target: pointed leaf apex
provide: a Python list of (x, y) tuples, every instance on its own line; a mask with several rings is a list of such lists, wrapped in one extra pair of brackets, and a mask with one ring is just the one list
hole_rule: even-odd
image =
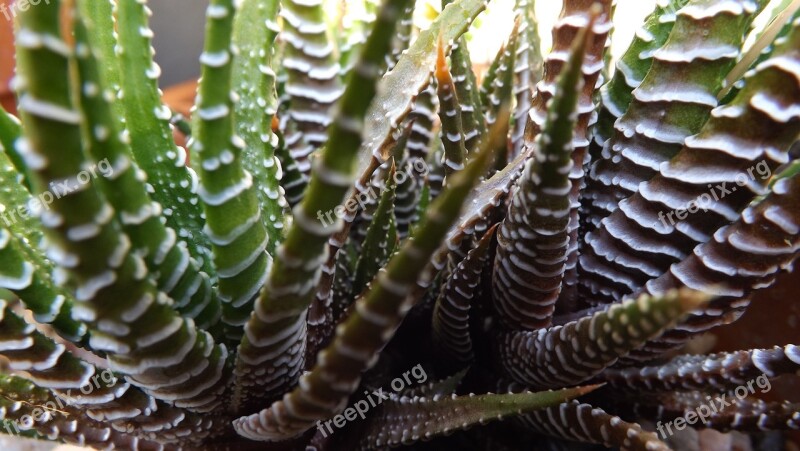
[(448, 65), (446, 59), (446, 54), (444, 42), (441, 35), (439, 38), (437, 49), (437, 57), (436, 70), (435, 74), (437, 81), (441, 84), (448, 84), (452, 83), (452, 79)]

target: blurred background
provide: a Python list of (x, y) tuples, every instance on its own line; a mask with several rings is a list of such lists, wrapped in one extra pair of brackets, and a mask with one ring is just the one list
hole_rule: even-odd
[[(156, 59), (162, 70), (161, 84), (167, 104), (180, 111), (188, 111), (195, 98), (195, 80), (199, 74), (198, 58), (203, 44), (203, 25), (207, 0), (149, 0), (148, 4), (153, 11), (151, 25), (155, 34)], [(776, 345), (800, 341), (800, 302), (797, 295), (800, 291), (800, 278), (796, 272), (782, 276), (781, 282), (765, 296), (756, 299), (744, 317), (734, 325), (720, 328), (692, 345), (697, 352), (723, 351)], [(487, 11), (480, 16), (469, 36), (473, 62), (479, 67), (484, 67), (493, 58), (513, 27), (513, 0), (492, 0)], [(618, 0), (612, 54), (617, 57), (624, 51), (642, 20), (653, 8), (656, 0)], [(13, 23), (0, 14), (0, 101), (9, 111), (14, 109), (14, 100), (7, 85), (13, 74)], [(561, 8), (561, 0), (538, 0), (536, 4), (543, 50), (549, 49), (551, 42), (550, 30)], [(423, 28), (439, 11), (438, 0), (418, 0), (416, 23)], [(777, 382), (769, 394), (773, 397), (800, 401), (800, 385)], [(0, 434), (0, 450), (51, 449), (53, 445), (43, 445), (8, 441)], [(343, 0), (327, 0), (335, 20)], [(14, 0), (0, 0), (0, 3), (11, 4)], [(63, 451), (69, 447), (58, 447)]]

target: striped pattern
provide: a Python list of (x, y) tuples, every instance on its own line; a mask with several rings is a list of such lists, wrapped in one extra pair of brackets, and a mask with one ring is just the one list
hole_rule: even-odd
[(465, 144), (464, 128), (461, 113), (462, 106), (457, 95), (455, 85), (446, 61), (443, 46), (440, 42), (438, 49), (437, 67), (435, 73), (437, 81), (437, 92), (440, 106), (439, 115), (442, 126), (441, 133), (444, 146), (444, 158), (443, 162), (445, 174), (445, 187), (447, 183), (447, 178), (463, 169), (467, 151)]
[(390, 339), (416, 299), (411, 292), (421, 277), (429, 277), (428, 264), (460, 210), (464, 200), (488, 166), (491, 150), (490, 145), (485, 145), (466, 168), (451, 179), (451, 184), (432, 205), (414, 237), (406, 241), (401, 249), (391, 260), (385, 269), (378, 273), (369, 290), (356, 301), (354, 309), (345, 322), (339, 326), (331, 344), (319, 354), (316, 366), (301, 377), (296, 388), (266, 409), (258, 413), (235, 420), (234, 427), (240, 435), (254, 440), (279, 441), (298, 436), (314, 426), (316, 421), (325, 419), (344, 410), (350, 397), (358, 387), (363, 372), (375, 364), (378, 354)]
[(561, 297), (566, 302), (573, 302), (577, 295), (577, 270), (579, 214), (579, 197), (584, 184), (584, 166), (588, 157), (589, 135), (588, 131), (590, 121), (595, 111), (593, 94), (603, 67), (603, 59), (608, 34), (612, 28), (611, 15), (611, 0), (596, 1), (586, 0), (565, 1), (560, 16), (553, 29), (553, 48), (544, 63), (545, 70), (543, 79), (537, 86), (525, 131), (524, 142), (528, 148), (542, 130), (546, 116), (547, 103), (555, 93), (556, 79), (566, 62), (573, 37), (589, 20), (588, 14), (594, 5), (600, 5), (600, 14), (592, 28), (594, 39), (587, 47), (582, 69), (583, 73), (583, 90), (579, 98), (577, 110), (578, 115), (573, 132), (572, 153), (573, 165), (569, 176), (571, 181), (569, 231), (570, 240)]
[(141, 254), (149, 272), (157, 275), (157, 288), (175, 301), (173, 307), (184, 316), (193, 319), (197, 327), (208, 330), (218, 322), (221, 314), (220, 304), (208, 274), (202, 271), (201, 263), (191, 257), (186, 241), (178, 239), (176, 232), (164, 224), (163, 207), (152, 199), (140, 177), (141, 170), (136, 163), (129, 143), (125, 138), (125, 132), (121, 132), (114, 108), (108, 99), (114, 99), (110, 91), (104, 86), (99, 68), (103, 64), (92, 49), (97, 47), (91, 37), (99, 36), (86, 8), (87, 3), (83, 2), (83, 13), (75, 31), (77, 46), (76, 58), (79, 83), (84, 88), (80, 90), (80, 106), (84, 119), (84, 136), (88, 136), (86, 147), (94, 162), (104, 162), (114, 170), (98, 180), (105, 195), (124, 231), (130, 239), (132, 248)]
[(618, 417), (608, 414), (604, 410), (576, 401), (571, 401), (557, 406), (534, 412), (520, 418), (523, 424), (537, 432), (554, 437), (585, 443), (598, 444), (611, 448), (619, 448), (632, 451), (667, 451), (671, 449), (659, 439), (657, 434), (646, 431), (637, 424), (625, 422)]
[[(651, 279), (661, 276), (674, 264), (688, 257), (695, 246), (709, 241), (719, 228), (737, 219), (740, 213), (754, 197), (765, 192), (766, 177), (789, 159), (786, 153), (800, 131), (800, 116), (797, 112), (800, 83), (796, 69), (799, 56), (793, 40), (771, 59), (761, 64), (745, 88), (732, 103), (715, 109), (700, 133), (687, 139), (679, 154), (658, 167), (658, 175), (640, 185), (639, 192), (622, 202), (617, 210), (602, 222), (600, 228), (587, 236), (587, 246), (581, 258), (582, 284), (595, 301), (615, 300), (635, 291)], [(796, 27), (793, 39), (800, 38)]]
[[(67, 73), (70, 48), (59, 38), (59, 2), (52, 2), (20, 16), (20, 27), (17, 54), (20, 58), (18, 73), (21, 78), (20, 111), (26, 131), (40, 138), (30, 143), (30, 157), (41, 163), (32, 168), (41, 187), (54, 183), (67, 183), (76, 190), (54, 201), (43, 222), (52, 241), (50, 251), (75, 289), (74, 317), (85, 322), (91, 331), (90, 347), (106, 353), (112, 369), (128, 376), (130, 381), (155, 398), (168, 400), (176, 406), (202, 412), (212, 410), (219, 405), (223, 378), (222, 371), (227, 352), (225, 347), (217, 346), (209, 334), (195, 328), (192, 320), (181, 318), (172, 309), (173, 300), (158, 291), (147, 275), (145, 262), (132, 249), (129, 238), (124, 234), (112, 208), (93, 183), (81, 184), (81, 172), (89, 165), (84, 157), (79, 126), (80, 116), (72, 104), (68, 81), (62, 75)], [(172, 374), (186, 374), (184, 378), (174, 378)]]
[(286, 45), (281, 63), (287, 73), (286, 91), (291, 105), (284, 131), (287, 146), (292, 157), (297, 163), (299, 171), (307, 175), (311, 170), (310, 156), (324, 145), (328, 139), (327, 129), (332, 123), (332, 107), (343, 94), (343, 88), (340, 78), (340, 66), (335, 57), (336, 49), (328, 35), (327, 17), (322, 0), (286, 0), (281, 2), (282, 8), (280, 12), (284, 27), (279, 37)]
[(569, 195), (573, 189), (569, 177), (572, 167), (572, 144), (577, 104), (582, 88), (581, 66), (588, 45), (592, 40), (593, 17), (584, 29), (578, 34), (549, 105), (547, 117), (544, 127), (535, 144), (534, 156), (528, 161), (512, 195), (507, 214), (500, 227), (492, 283), (494, 309), (504, 326), (516, 330), (535, 330), (549, 325), (560, 291), (566, 264), (569, 241), (568, 230), (571, 207)]
[(717, 106), (716, 96), (721, 89), (725, 74), (732, 68), (739, 54), (744, 32), (753, 20), (757, 5), (754, 0), (693, 0), (679, 11), (666, 44), (652, 53), (652, 67), (633, 93), (628, 109), (614, 125), (613, 136), (604, 145), (600, 159), (593, 164), (590, 172), (585, 204), (585, 209), (594, 227), (599, 226), (599, 221), (615, 211), (620, 201), (637, 192), (639, 183), (648, 180), (657, 173), (659, 164), (670, 159), (680, 150), (685, 138), (698, 132), (709, 117), (711, 110)]
[(696, 390), (730, 391), (763, 375), (772, 378), (787, 374), (800, 374), (800, 346), (790, 344), (783, 347), (776, 346), (772, 348), (722, 353), (703, 356), (691, 355), (683, 355), (659, 365), (620, 369), (609, 369), (602, 373), (601, 378), (613, 388), (627, 391), (648, 392), (657, 391), (662, 392)]
[[(259, 400), (275, 398), (294, 386), (303, 368), (306, 343), (308, 309), (315, 297), (323, 266), (328, 259), (327, 240), (342, 228), (343, 222), (341, 218), (326, 219), (324, 215), (332, 213), (344, 200), (354, 180), (353, 168), (362, 139), (364, 113), (375, 95), (380, 73), (375, 69), (385, 54), (406, 0), (392, 0), (382, 6), (370, 37), (349, 81), (338, 108), (335, 121), (329, 130), (330, 143), (316, 160), (306, 197), (293, 209), (293, 223), (288, 232), (286, 239), (277, 250), (274, 263), (266, 273), (267, 279), (246, 326), (237, 357), (235, 374), (242, 389), (237, 390), (237, 403), (253, 408), (262, 404)], [(316, 314), (323, 319), (330, 316), (331, 300), (327, 297), (322, 305), (312, 306), (324, 312)]]
[[(447, 7), (431, 25), (428, 29), (420, 33), (407, 53), (408, 57), (402, 57), (394, 69), (382, 78), (377, 89), (381, 93), (383, 102), (374, 102), (368, 107), (364, 120), (364, 139), (358, 152), (358, 164), (355, 172), (360, 177), (355, 187), (360, 191), (365, 187), (374, 171), (388, 160), (393, 154), (396, 137), (394, 133), (407, 117), (421, 91), (430, 84), (432, 70), (437, 58), (435, 50), (437, 42), (449, 42), (464, 33), (475, 18), (485, 7), (483, 0), (459, 0)], [(341, 219), (343, 223), (342, 230), (332, 236), (329, 242), (329, 256), (322, 269), (322, 276), (318, 286), (316, 299), (311, 312), (317, 316), (315, 322), (321, 322), (324, 317), (328, 315), (331, 303), (330, 290), (335, 268), (335, 257), (344, 244), (354, 217), (353, 213), (346, 211)], [(433, 139), (433, 145), (441, 145), (441, 140)], [(327, 212), (334, 210), (322, 209), (316, 211)], [(430, 161), (428, 175), (432, 173)], [(410, 150), (412, 156), (416, 151)]]
[[(148, 191), (156, 202), (160, 204), (168, 226), (177, 232), (177, 238), (187, 242), (190, 255), (199, 261), (205, 272), (211, 273), (210, 243), (203, 231), (204, 222), (197, 192), (198, 185), (196, 172), (187, 166), (187, 150), (175, 145), (170, 124), (171, 112), (161, 101), (158, 80), (162, 69), (153, 61), (154, 52), (152, 45), (153, 33), (148, 23), (151, 12), (147, 5), (147, 0), (121, 0), (114, 3), (114, 15), (117, 21), (117, 44), (114, 48), (119, 66), (120, 89), (117, 96), (124, 108), (126, 128), (132, 151), (139, 166), (147, 175)], [(99, 46), (98, 51), (111, 46), (109, 42)], [(110, 71), (111, 63), (107, 62), (100, 67), (108, 66), (104, 73)]]
[(375, 192), (380, 196), (379, 201), (371, 215), (369, 224), (357, 258), (351, 288), (356, 295), (360, 294), (374, 278), (380, 269), (384, 267), (398, 245), (398, 239), (396, 221), (394, 215), (395, 189), (395, 177), (396, 171), (393, 164), (386, 173), (386, 177), (380, 185), (381, 190)]
[(39, 386), (50, 390), (61, 399), (61, 403), (97, 422), (107, 422), (117, 430), (131, 430), (139, 438), (167, 442), (190, 441), (198, 443), (214, 434), (211, 420), (203, 420), (198, 416), (147, 396), (129, 382), (105, 369), (99, 368), (80, 359), (67, 350), (65, 346), (46, 337), (14, 312), (5, 301), (0, 301), (0, 355), (8, 359), (11, 370), (27, 372), (29, 380)]
[(432, 334), (434, 346), (443, 362), (452, 363), (455, 367), (462, 368), (468, 366), (474, 359), (473, 347), (470, 332), (470, 312), (473, 302), (477, 301), (481, 293), (479, 287), (483, 271), (489, 258), (490, 245), (495, 236), (496, 226), (486, 233), (475, 248), (471, 250), (464, 260), (458, 264), (447, 279), (442, 288), (433, 312)]
[(651, 358), (667, 349), (673, 349), (692, 337), (718, 325), (730, 322), (731, 315), (737, 316), (748, 306), (751, 292), (772, 285), (779, 274), (791, 268), (800, 251), (800, 176), (795, 175), (790, 178), (784, 178), (775, 183), (771, 193), (760, 203), (745, 210), (739, 220), (715, 233), (713, 239), (699, 246), (683, 261), (670, 267), (669, 271), (660, 277), (647, 283), (642, 291), (660, 293), (675, 287), (685, 286), (717, 295), (717, 299), (705, 310), (691, 315), (687, 321), (634, 354), (639, 359)]
[(687, 290), (670, 292), (660, 297), (642, 296), (637, 299), (612, 305), (609, 309), (567, 324), (537, 331), (505, 332), (499, 334), (496, 347), (497, 358), (501, 366), (515, 382), (534, 388), (541, 389), (577, 385), (592, 378), (614, 363), (621, 357), (662, 333), (691, 311), (703, 306), (709, 300), (708, 296)]
[(105, 449), (117, 448), (130, 450), (157, 451), (178, 449), (177, 447), (139, 438), (116, 430), (112, 427), (94, 422), (72, 418), (73, 413), (59, 409), (59, 402), (46, 391), (23, 379), (3, 374), (0, 378), (0, 418), (3, 422), (3, 428), (7, 434), (31, 435), (35, 438), (57, 440), (78, 446)]
[(516, 103), (514, 115), (514, 128), (511, 136), (512, 144), (511, 158), (515, 158), (521, 153), (524, 142), (524, 132), (536, 85), (542, 75), (543, 61), (538, 25), (535, 15), (535, 0), (517, 0), (515, 7), (515, 14), (520, 18), (519, 37), (516, 48), (514, 93), (516, 99)]
[[(481, 113), (482, 109), (479, 90), (469, 51), (467, 38), (463, 36), (455, 42), (451, 51), (451, 70), (456, 90), (456, 96), (459, 102), (459, 113), (463, 129), (466, 150), (469, 154), (478, 149), (479, 142), (487, 130), (487, 126)], [(442, 0), (442, 6), (446, 7), (453, 0)]]
[[(618, 404), (640, 417), (655, 422), (667, 423), (679, 418), (686, 418), (687, 412), (693, 412), (700, 406), (711, 406), (702, 426), (720, 431), (760, 432), (778, 430), (800, 430), (800, 404), (786, 401), (782, 402), (766, 402), (752, 397), (740, 399), (733, 393), (728, 394), (720, 406), (721, 398), (709, 397), (705, 392), (692, 392), (679, 392), (662, 395), (651, 400), (641, 398), (624, 400)], [(663, 433), (669, 433), (666, 424), (662, 424)], [(756, 393), (760, 391), (759, 386), (754, 386)]]
[(279, 0), (265, 2), (257, 0), (242, 1), (234, 20), (233, 44), (238, 50), (238, 56), (232, 60), (232, 84), (240, 100), (234, 104), (235, 131), (245, 144), (241, 158), (244, 169), (251, 174), (258, 195), (262, 220), (267, 230), (267, 235), (271, 238), (266, 247), (268, 253), (273, 256), (284, 230), (288, 209), (285, 193), (280, 185), (283, 172), (280, 161), (275, 155), (275, 149), (280, 143), (278, 136), (272, 130), (273, 121), (276, 117), (278, 102), (276, 88), (276, 75), (273, 68), (276, 35), (280, 32), (277, 24)]
[(412, 444), (491, 422), (505, 419), (509, 417), (551, 407), (569, 399), (591, 391), (586, 389), (568, 389), (568, 390), (533, 393), (466, 395), (438, 395), (430, 397), (418, 396), (401, 396), (384, 402), (376, 414), (371, 415), (357, 449), (362, 450), (374, 450)]
[(386, 66), (387, 70), (392, 70), (399, 60), (401, 56), (410, 46), (414, 30), (413, 19), (415, 4), (409, 4), (404, 10), (398, 25), (394, 38), (393, 38), (390, 52), (386, 56)]
[[(641, 85), (652, 65), (654, 53), (664, 45), (677, 20), (676, 11), (684, 6), (690, 0), (663, 0), (658, 2), (655, 11), (648, 16), (642, 27), (637, 30), (629, 47), (616, 64), (616, 69), (612, 77), (599, 91), (601, 100), (597, 122), (592, 131), (592, 142), (590, 146), (591, 162), (601, 159), (601, 153), (606, 142), (614, 136), (614, 123), (626, 113), (633, 100), (633, 91)], [(591, 231), (594, 227), (593, 218), (588, 212), (582, 219), (582, 231)], [(587, 187), (582, 194), (585, 209), (588, 196), (591, 196), (591, 189), (595, 188), (590, 177), (587, 181)]]
[(215, 0), (209, 5), (206, 15), (208, 19), (206, 44), (200, 58), (202, 74), (196, 106), (194, 135), (190, 146), (200, 178), (199, 196), (206, 218), (205, 232), (212, 244), (213, 260), (219, 279), (219, 296), (222, 302), (222, 320), (225, 326), (225, 339), (234, 347), (242, 337), (242, 328), (249, 318), (256, 298), (265, 281), (272, 260), (265, 250), (270, 238), (267, 232), (253, 176), (243, 166), (245, 142), (234, 132), (233, 112), (235, 95), (232, 89), (232, 64), (235, 54), (231, 51), (235, 5), (232, 0)]
[(519, 31), (521, 22), (517, 21), (504, 47), (505, 50), (497, 68), (488, 99), (487, 111), (485, 117), (486, 123), (490, 126), (494, 125), (497, 121), (497, 117), (504, 105), (510, 105), (514, 94), (514, 78), (516, 66), (516, 54), (515, 50), (520, 36)]

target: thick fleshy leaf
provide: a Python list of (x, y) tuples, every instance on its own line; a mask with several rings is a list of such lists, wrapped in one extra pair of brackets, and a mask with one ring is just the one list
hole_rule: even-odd
[[(280, 36), (286, 44), (281, 65), (286, 70), (287, 78), (285, 89), (291, 105), (284, 128), (286, 144), (293, 159), (297, 162), (299, 171), (307, 175), (311, 170), (310, 156), (324, 146), (331, 134), (325, 132), (333, 121), (333, 106), (344, 92), (340, 77), (340, 65), (336, 58), (335, 42), (329, 37), (327, 25), (328, 14), (322, 1), (309, 2), (294, 0), (281, 0), (281, 16), (283, 20), (283, 29)], [(295, 205), (301, 199), (289, 198), (290, 204)]]
[(637, 451), (667, 451), (671, 449), (654, 433), (646, 431), (635, 423), (629, 423), (590, 405), (574, 401), (545, 409), (523, 417), (524, 424), (532, 429), (551, 436), (584, 443), (599, 444), (613, 448), (619, 447), (626, 450)]
[(437, 91), (440, 106), (439, 115), (442, 126), (441, 133), (444, 146), (444, 156), (445, 184), (447, 184), (447, 177), (462, 169), (466, 160), (467, 150), (465, 143), (465, 130), (462, 120), (460, 100), (456, 92), (456, 88), (445, 58), (445, 49), (440, 41), (438, 48), (438, 55), (435, 75), (437, 82)]
[(514, 116), (514, 127), (511, 138), (512, 142), (512, 158), (516, 157), (522, 150), (525, 127), (536, 85), (542, 75), (543, 65), (543, 57), (541, 51), (541, 43), (535, 11), (536, 0), (517, 0), (515, 7), (515, 14), (520, 17), (519, 36), (516, 47), (514, 92), (516, 99), (516, 104)]
[[(162, 69), (153, 61), (154, 50), (151, 44), (153, 33), (148, 24), (150, 11), (145, 2), (137, 0), (120, 0), (114, 3), (118, 35), (117, 52), (109, 54), (111, 44), (105, 41), (97, 45), (98, 51), (105, 55), (106, 63), (102, 65), (107, 73), (112, 71), (110, 61), (118, 61), (120, 88), (118, 94), (125, 113), (125, 126), (137, 164), (147, 173), (151, 196), (160, 204), (168, 225), (177, 232), (179, 238), (187, 243), (187, 248), (192, 256), (202, 262), (205, 270), (210, 271), (210, 244), (203, 230), (204, 223), (197, 193), (198, 186), (196, 172), (187, 166), (187, 151), (175, 145), (170, 125), (171, 111), (161, 102), (158, 80)], [(112, 19), (103, 16), (106, 25)]]
[(286, 220), (286, 201), (279, 185), (279, 177), (282, 172), (279, 161), (274, 154), (279, 141), (272, 129), (272, 122), (277, 110), (276, 75), (272, 68), (275, 49), (274, 43), (278, 32), (277, 17), (280, 0), (261, 1), (257, 0), (242, 1), (235, 18), (232, 42), (240, 51), (233, 61), (232, 85), (240, 99), (234, 106), (235, 131), (245, 144), (242, 154), (242, 165), (252, 176), (260, 202), (262, 220), (271, 239), (266, 248), (272, 256), (282, 236)]
[(770, 59), (762, 63), (733, 102), (715, 109), (700, 133), (687, 139), (677, 154), (668, 161), (653, 167), (657, 175), (639, 185), (637, 193), (620, 203), (619, 208), (603, 221), (599, 229), (587, 235), (587, 244), (581, 256), (582, 284), (588, 293), (596, 293), (595, 301), (616, 300), (642, 287), (646, 282), (667, 272), (671, 265), (688, 257), (697, 245), (710, 241), (719, 228), (736, 220), (744, 208), (757, 196), (765, 193), (769, 176), (781, 165), (788, 161), (788, 151), (800, 131), (800, 81), (796, 68), (800, 59), (800, 21), (789, 37)]
[(472, 362), (474, 356), (472, 340), (470, 334), (470, 312), (472, 305), (477, 299), (480, 294), (478, 287), (481, 281), (481, 277), (489, 257), (490, 246), (494, 238), (496, 228), (492, 228), (483, 237), (475, 248), (469, 252), (465, 259), (458, 264), (446, 280), (434, 307), (432, 325), (434, 344), (439, 356), (443, 359), (442, 365), (451, 363), (460, 368), (465, 366)]
[(495, 421), (524, 414), (558, 405), (572, 398), (578, 397), (592, 391), (596, 386), (555, 391), (532, 393), (487, 394), (483, 395), (416, 397), (402, 397), (382, 403), (380, 410), (369, 417), (365, 432), (360, 441), (360, 450), (382, 449), (388, 446), (408, 445)]
[(199, 198), (205, 214), (206, 223), (204, 231), (212, 245), (213, 261), (219, 280), (218, 290), (222, 305), (222, 320), (225, 325), (225, 338), (232, 347), (241, 339), (243, 326), (249, 318), (259, 291), (264, 284), (272, 259), (265, 249), (271, 238), (263, 220), (261, 206), (253, 176), (244, 165), (244, 148), (248, 144), (235, 134), (234, 125), (233, 61), (237, 55), (231, 53), (234, 17), (237, 11), (233, 0), (215, 0), (207, 12), (206, 37), (203, 53), (200, 58), (202, 78), (198, 87), (194, 131), (190, 147), (200, 177)]
[(144, 439), (116, 430), (111, 426), (90, 421), (74, 419), (74, 412), (63, 408), (63, 402), (45, 390), (21, 378), (0, 373), (0, 418), (4, 422), (3, 429), (5, 433), (12, 435), (31, 436), (35, 438), (60, 441), (79, 446), (88, 446), (99, 449), (108, 449), (112, 448), (146, 450), (171, 450), (179, 447)]
[[(337, 119), (329, 129), (329, 143), (316, 160), (308, 189), (301, 203), (293, 208), (293, 222), (284, 241), (278, 249), (273, 265), (265, 274), (267, 279), (246, 326), (236, 361), (236, 373), (242, 388), (237, 395), (237, 403), (259, 404), (266, 399), (274, 399), (296, 383), (304, 364), (308, 307), (314, 298), (321, 268), (328, 258), (327, 240), (342, 227), (342, 219), (330, 217), (338, 211), (354, 179), (353, 167), (362, 141), (362, 118), (376, 92), (379, 74), (375, 69), (387, 51), (398, 20), (407, 0), (393, 0), (383, 4), (374, 27), (356, 67), (350, 77), (336, 114)], [(325, 307), (329, 314), (330, 302)]]
[(571, 209), (570, 195), (572, 188), (569, 176), (572, 168), (573, 138), (578, 102), (582, 88), (581, 68), (587, 47), (594, 38), (592, 30), (596, 17), (592, 17), (586, 27), (577, 35), (568, 60), (562, 71), (549, 106), (544, 126), (534, 145), (534, 155), (527, 163), (512, 195), (507, 215), (499, 229), (492, 284), (494, 309), (504, 325), (512, 329), (533, 330), (548, 326), (560, 291), (566, 264), (569, 241), (568, 229)]
[(576, 385), (588, 380), (615, 363), (619, 359), (651, 339), (659, 336), (690, 312), (704, 306), (709, 301), (709, 296), (688, 290), (670, 292), (660, 297), (642, 296), (637, 299), (613, 305), (606, 310), (570, 323), (536, 331), (508, 332), (500, 333), (496, 347), (499, 364), (516, 382), (536, 389)]
[(109, 89), (102, 78), (100, 67), (104, 66), (103, 53), (94, 50), (99, 44), (95, 38), (104, 35), (96, 31), (97, 26), (91, 17), (92, 10), (88, 2), (80, 2), (80, 13), (75, 25), (75, 37), (78, 48), (76, 63), (78, 84), (84, 88), (80, 90), (80, 110), (84, 118), (83, 127), (86, 149), (102, 175), (97, 181), (129, 239), (132, 248), (141, 253), (150, 273), (155, 275), (157, 288), (175, 301), (174, 308), (183, 315), (194, 320), (198, 327), (209, 330), (218, 322), (221, 313), (219, 301), (213, 289), (209, 275), (203, 272), (199, 262), (191, 257), (185, 242), (178, 240), (177, 233), (166, 225), (161, 206), (153, 201), (144, 182), (140, 178), (141, 170), (136, 163), (129, 143), (120, 132), (120, 120), (116, 115)]
[(679, 263), (671, 266), (668, 272), (647, 284), (641, 291), (656, 294), (677, 287), (687, 287), (713, 294), (718, 297), (708, 308), (692, 314), (685, 322), (635, 353), (632, 357), (647, 359), (678, 346), (694, 336), (738, 317), (748, 304), (751, 293), (755, 290), (771, 286), (778, 274), (789, 269), (800, 254), (800, 174), (800, 162), (795, 162), (785, 170), (774, 184), (769, 195), (763, 200), (747, 208), (736, 222), (717, 231), (711, 240), (696, 247), (688, 257)]
[[(215, 345), (212, 337), (172, 310), (173, 300), (159, 292), (147, 275), (147, 270), (141, 256), (134, 252), (113, 210), (85, 169), (94, 167), (83, 153), (80, 128), (81, 116), (74, 106), (68, 73), (70, 48), (60, 37), (60, 1), (20, 13), (19, 33), (31, 39), (17, 39), (18, 75), (22, 79), (19, 108), (26, 133), (28, 158), (38, 163), (31, 167), (39, 190), (54, 183), (65, 183), (72, 191), (54, 201), (42, 219), (51, 240), (49, 254), (63, 270), (75, 289), (74, 317), (85, 322), (91, 331), (90, 345), (96, 350), (108, 352), (111, 368), (124, 374), (154, 397), (173, 401), (176, 406), (198, 411), (212, 410), (219, 405), (223, 366), (227, 353), (224, 347)], [(41, 41), (45, 36), (53, 45), (42, 46)], [(172, 374), (185, 373), (188, 377), (175, 379)], [(192, 373), (189, 368), (204, 368)]]
[(720, 92), (725, 75), (733, 66), (740, 53), (744, 33), (754, 18), (758, 5), (755, 0), (693, 0), (677, 12), (677, 18), (665, 45), (654, 52), (651, 69), (633, 93), (633, 97), (627, 110), (614, 125), (614, 135), (604, 146), (601, 159), (593, 164), (587, 181), (585, 210), (594, 226), (616, 209), (620, 201), (637, 192), (639, 183), (648, 180), (656, 174), (660, 163), (668, 160), (681, 150), (684, 139), (700, 131), (717, 102), (716, 97)]
[(787, 345), (783, 347), (778, 346), (768, 349), (758, 349), (708, 355), (685, 355), (677, 357), (663, 364), (621, 369), (608, 369), (599, 378), (608, 382), (611, 387), (646, 392), (667, 392), (677, 390), (701, 390), (728, 391), (754, 380), (760, 376), (772, 378), (787, 374), (800, 374), (800, 348), (796, 345)]
[[(657, 4), (654, 12), (649, 15), (642, 27), (637, 30), (632, 42), (626, 51), (616, 64), (616, 69), (611, 79), (600, 89), (601, 103), (598, 113), (598, 118), (593, 130), (592, 143), (590, 147), (591, 158), (593, 162), (601, 158), (601, 152), (605, 144), (614, 135), (614, 123), (626, 113), (633, 99), (633, 91), (641, 85), (652, 65), (654, 53), (665, 44), (677, 20), (676, 11), (683, 7), (690, 0), (669, 0)], [(587, 227), (593, 227), (591, 221), (584, 220), (582, 226)]]
[(412, 238), (406, 240), (400, 251), (391, 259), (385, 270), (380, 272), (366, 293), (356, 301), (354, 310), (338, 328), (332, 344), (321, 352), (315, 367), (300, 378), (298, 387), (268, 408), (258, 413), (237, 419), (233, 424), (240, 435), (254, 440), (277, 441), (294, 437), (313, 427), (317, 420), (324, 420), (342, 411), (350, 397), (357, 388), (363, 372), (374, 364), (380, 351), (387, 343), (415, 301), (414, 289), (419, 279), (430, 278), (430, 259), (440, 246), (446, 233), (461, 210), (465, 198), (488, 166), (492, 147), (498, 139), (498, 134), (493, 129), (492, 139), (486, 141), (467, 167), (453, 176), (450, 184), (431, 205), (426, 216)]

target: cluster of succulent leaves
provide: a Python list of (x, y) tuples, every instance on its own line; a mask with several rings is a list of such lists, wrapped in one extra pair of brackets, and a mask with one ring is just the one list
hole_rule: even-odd
[[(670, 421), (760, 375), (797, 377), (800, 348), (794, 345), (705, 356), (675, 356), (689, 339), (742, 316), (755, 292), (770, 287), (794, 262), (800, 248), (800, 167), (789, 151), (800, 133), (800, 24), (797, 1), (733, 0), (660, 0), (614, 68), (608, 54), (614, 7), (611, 0), (567, 0), (553, 29), (553, 49), (543, 58), (532, 0), (517, 0), (514, 30), (479, 84), (464, 35), (487, 3), (483, 0), (448, 1), (426, 30), (415, 29), (411, 0), (345, 1), (342, 17), (325, 10), (321, 0), (212, 0), (208, 9), (201, 78), (191, 123), (180, 127), (190, 137), (187, 151), (174, 143), (171, 111), (161, 103), (145, 0), (52, 0), (19, 12), (16, 34), (19, 119), (0, 111), (0, 350), (11, 371), (0, 376), (0, 409), (5, 433), (22, 425), (26, 435), (94, 446), (147, 449), (264, 446), (268, 449), (380, 449), (397, 446), (473, 449), (516, 449), (549, 440), (651, 450), (669, 446), (638, 422)], [(752, 399), (716, 411), (702, 427), (749, 432), (800, 428), (800, 404)], [(347, 408), (377, 390), (386, 395), (361, 418)], [(424, 368), (425, 384), (413, 387), (407, 371)], [(408, 387), (388, 390), (405, 371)], [(705, 195), (713, 201), (684, 210)], [(764, 27), (753, 26), (759, 13), (768, 19)]]

